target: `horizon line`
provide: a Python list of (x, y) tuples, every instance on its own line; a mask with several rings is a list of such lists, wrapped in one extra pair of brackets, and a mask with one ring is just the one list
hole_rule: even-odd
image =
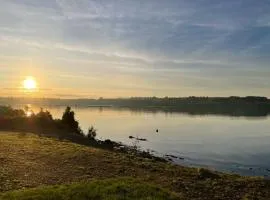
[(25, 97), (19, 96), (15, 97), (9, 96), (0, 96), (0, 99), (29, 99), (48, 100), (103, 100), (107, 100), (116, 99), (114, 100), (121, 99), (144, 99), (155, 98), (159, 99), (174, 98), (180, 98), (178, 99), (185, 98), (245, 98), (249, 97), (258, 98), (265, 98), (269, 100), (270, 100), (270, 97), (266, 96), (249, 95), (243, 96), (237, 96), (233, 95), (231, 96), (161, 96), (136, 96), (118, 97), (113, 97), (109, 98), (107, 97), (91, 98), (67, 98), (49, 97)]

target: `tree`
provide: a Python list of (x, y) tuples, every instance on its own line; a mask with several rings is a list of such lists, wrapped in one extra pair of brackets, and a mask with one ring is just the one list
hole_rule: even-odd
[(75, 119), (75, 114), (72, 110), (71, 112), (71, 108), (69, 107), (67, 107), (62, 117), (62, 123), (68, 126), (71, 130), (76, 132), (80, 132), (79, 124), (78, 123)]
[(35, 116), (34, 114), (33, 117), (39, 125), (44, 126), (53, 125), (54, 121), (52, 116), (50, 112), (42, 110), (44, 109), (42, 108), (41, 107), (39, 114), (38, 112)]

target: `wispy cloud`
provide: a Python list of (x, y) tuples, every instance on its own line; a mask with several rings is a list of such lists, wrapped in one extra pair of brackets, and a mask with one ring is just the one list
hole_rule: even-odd
[[(106, 93), (110, 89), (117, 90), (116, 94), (130, 94), (126, 91), (132, 87), (134, 94), (164, 95), (173, 94), (178, 95), (182, 87), (186, 95), (205, 88), (205, 95), (221, 94), (217, 87), (223, 88), (224, 95), (230, 95), (229, 90), (242, 92), (244, 87), (241, 83), (246, 83), (248, 88), (252, 88), (263, 95), (269, 95), (265, 88), (270, 85), (270, 80), (263, 78), (259, 80), (256, 71), (263, 76), (269, 74), (270, 50), (270, 3), (266, 0), (256, 1), (234, 0), (222, 1), (203, 0), (199, 1), (178, 0), (164, 1), (160, 0), (136, 1), (132, 0), (118, 1), (102, 0), (98, 1), (90, 0), (50, 0), (46, 1), (10, 0), (1, 2), (0, 13), (0, 76), (5, 88), (9, 88), (8, 81), (12, 75), (12, 71), (7, 69), (15, 66), (21, 68), (20, 73), (24, 73), (26, 67), (38, 72), (49, 73), (55, 69), (59, 69), (52, 77), (43, 79), (51, 82), (52, 87), (59, 88), (61, 84), (70, 85), (76, 87), (85, 94), (89, 91), (86, 86), (91, 84), (92, 91)], [(106, 83), (110, 77), (114, 82), (111, 87)], [(247, 74), (247, 78), (240, 74)], [(5, 75), (1, 74), (5, 69)], [(28, 63), (32, 63), (30, 68)], [(136, 86), (138, 81), (140, 85)]]

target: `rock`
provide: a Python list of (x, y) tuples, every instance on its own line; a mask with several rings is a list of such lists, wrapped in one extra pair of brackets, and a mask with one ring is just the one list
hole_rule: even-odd
[(143, 138), (133, 137), (135, 136), (129, 136), (129, 139), (134, 139), (140, 141), (147, 141), (147, 139)]
[(185, 160), (184, 159), (183, 157), (179, 157), (174, 155), (167, 154), (164, 156), (168, 157), (181, 160)]

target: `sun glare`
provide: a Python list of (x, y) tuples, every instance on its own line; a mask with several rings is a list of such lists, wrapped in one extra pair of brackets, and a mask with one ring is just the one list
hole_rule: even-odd
[(33, 90), (37, 88), (37, 85), (35, 79), (32, 77), (28, 77), (23, 81), (23, 85), (24, 89), (29, 90)]

